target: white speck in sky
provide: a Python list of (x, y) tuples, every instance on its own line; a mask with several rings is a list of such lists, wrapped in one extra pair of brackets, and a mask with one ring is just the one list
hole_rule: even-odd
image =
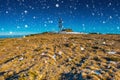
[(105, 24), (107, 22), (104, 21), (101, 23)]
[(10, 12), (6, 11), (6, 15), (7, 14)]
[(14, 33), (10, 31), (9, 34), (13, 34)]
[(93, 17), (95, 14), (96, 13), (92, 13)]
[(29, 11), (25, 10), (24, 13), (27, 14), (28, 12)]
[(36, 19), (35, 15), (34, 17), (33, 15), (33, 19)]
[(87, 9), (89, 6), (87, 3), (86, 5)]
[(21, 28), (19, 27), (21, 26), (17, 26), (17, 29)]
[(108, 17), (111, 19), (112, 19), (112, 16)]
[(48, 25), (44, 24), (45, 27)]
[(119, 30), (120, 28), (118, 25), (117, 29)]
[(58, 8), (59, 6), (59, 4), (54, 5)]
[(1, 28), (2, 31), (4, 31), (4, 28)]
[(86, 24), (82, 24), (83, 28), (85, 25)]
[(28, 25), (25, 25), (25, 28), (28, 28)]
[(108, 7), (112, 5), (111, 1), (108, 5)]
[(51, 21), (50, 19), (49, 23), (53, 23), (52, 19)]

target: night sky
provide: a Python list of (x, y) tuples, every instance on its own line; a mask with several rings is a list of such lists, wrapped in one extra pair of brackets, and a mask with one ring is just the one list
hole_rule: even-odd
[(63, 20), (63, 24), (64, 28), (70, 28), (77, 32), (92, 32), (107, 33), (120, 34), (120, 0), (0, 0), (0, 35), (6, 35), (10, 34), (11, 35), (21, 35), (26, 34), (39, 33), (49, 31), (58, 31), (58, 22), (59, 18), (62, 18)]

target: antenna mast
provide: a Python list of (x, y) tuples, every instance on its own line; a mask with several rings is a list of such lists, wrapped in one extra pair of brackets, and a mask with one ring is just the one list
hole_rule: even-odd
[(58, 24), (59, 28), (59, 32), (61, 32), (63, 27), (62, 22), (63, 24), (62, 18), (60, 18)]

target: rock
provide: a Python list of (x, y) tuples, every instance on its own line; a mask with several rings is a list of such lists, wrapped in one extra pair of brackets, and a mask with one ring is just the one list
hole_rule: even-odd
[(20, 60), (18, 61), (21, 61), (25, 58), (22, 57), (18, 59)]
[(26, 36), (23, 36), (23, 38), (26, 38)]
[(91, 48), (95, 49), (99, 49), (99, 47), (98, 46), (94, 46)]
[(67, 60), (71, 61), (73, 59), (70, 58)]
[(51, 57), (56, 60), (56, 56), (55, 54)]
[(117, 54), (120, 54), (120, 52), (117, 52)]
[(111, 67), (109, 64), (107, 68), (110, 69)]
[(43, 56), (46, 54), (44, 53), (40, 54)]
[(60, 51), (59, 50), (58, 55), (62, 55), (62, 52)]
[(110, 54), (116, 54), (118, 52), (112, 51), (110, 51), (106, 53)]
[(114, 61), (109, 61), (110, 64), (118, 64)]
[(94, 71), (95, 74), (100, 75), (101, 74), (100, 70), (98, 70)]
[(29, 39), (26, 41), (29, 42)]
[(117, 68), (120, 69), (120, 64), (119, 65), (118, 63)]
[(81, 51), (86, 50), (82, 47), (80, 47)]
[(103, 42), (103, 45), (107, 44), (105, 43), (107, 42)]

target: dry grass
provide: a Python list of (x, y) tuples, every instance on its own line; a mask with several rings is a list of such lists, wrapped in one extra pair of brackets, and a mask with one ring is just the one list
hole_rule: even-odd
[[(106, 35), (90, 34), (86, 35), (80, 34), (82, 35), (55, 34), (43, 33), (45, 34), (27, 36), (27, 37), (23, 38), (11, 39), (1, 39), (0, 42), (0, 80), (12, 80), (16, 79), (21, 80), (61, 80), (69, 80), (70, 78), (74, 80), (74, 79), (78, 79), (82, 78), (86, 80), (86, 79), (99, 80), (109, 80), (113, 79), (118, 80), (120, 79), (120, 57), (120, 53), (119, 55), (120, 50), (119, 45), (120, 45), (119, 40), (120, 42), (120, 35)], [(108, 51), (112, 51), (110, 50), (118, 52), (115, 54), (108, 54)]]

